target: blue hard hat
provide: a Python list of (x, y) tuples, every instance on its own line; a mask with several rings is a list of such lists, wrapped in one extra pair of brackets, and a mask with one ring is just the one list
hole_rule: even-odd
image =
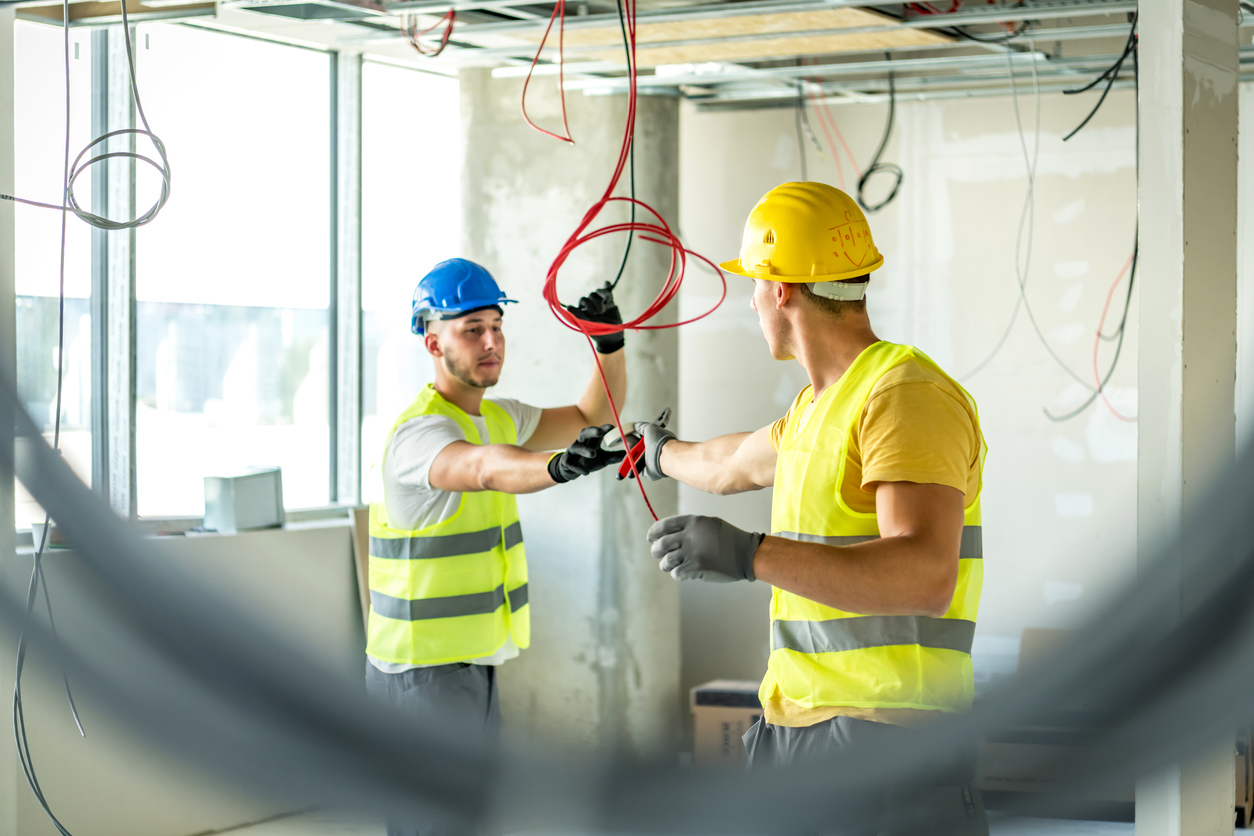
[(417, 335), (425, 334), (425, 316), (437, 313), (447, 320), (480, 309), (516, 302), (506, 296), (487, 269), (469, 260), (455, 258), (439, 263), (426, 274), (416, 287), (413, 299), (411, 329)]

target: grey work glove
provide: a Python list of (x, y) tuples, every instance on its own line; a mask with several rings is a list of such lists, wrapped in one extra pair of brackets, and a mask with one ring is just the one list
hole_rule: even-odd
[(675, 434), (658, 423), (654, 422), (646, 424), (638, 424), (636, 430), (640, 431), (645, 443), (645, 450), (643, 458), (645, 473), (650, 479), (655, 481), (667, 478), (660, 465), (660, 455), (662, 447), (668, 442), (677, 438)]
[(668, 572), (677, 580), (698, 580), (721, 583), (743, 580), (754, 581), (753, 558), (765, 534), (744, 531), (719, 518), (693, 515), (667, 517), (654, 524), (647, 533), (652, 555), (658, 559), (661, 570)]
[(549, 476), (558, 484), (565, 483), (581, 476), (585, 476), (621, 461), (626, 456), (623, 450), (607, 451), (602, 448), (601, 442), (605, 435), (614, 429), (614, 425), (606, 424), (599, 427), (588, 427), (581, 431), (575, 442), (565, 451), (550, 458), (548, 465)]

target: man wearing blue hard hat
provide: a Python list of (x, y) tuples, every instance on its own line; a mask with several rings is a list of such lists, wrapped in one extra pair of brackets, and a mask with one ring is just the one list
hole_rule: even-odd
[[(412, 327), (433, 359), (436, 378), (397, 419), (386, 441), (381, 468), (384, 498), (370, 508), (369, 584), (371, 601), (367, 648), (367, 687), (372, 694), (436, 722), (481, 732), (490, 743), (499, 740), (499, 712), (495, 668), (530, 645), (530, 631), (526, 559), (515, 495), (547, 489), (618, 463), (625, 454), (601, 450), (602, 437), (613, 428), (611, 407), (600, 379), (595, 373), (575, 405), (542, 409), (512, 399), (484, 397), (500, 378), (505, 357), (503, 306), (511, 303), (486, 268), (463, 258), (438, 263), (420, 282), (414, 294)], [(622, 332), (593, 337), (606, 380), (618, 402), (626, 391), (625, 338)], [(622, 324), (608, 283), (568, 310), (589, 322)], [(457, 832), (446, 824), (388, 822), (388, 836)]]

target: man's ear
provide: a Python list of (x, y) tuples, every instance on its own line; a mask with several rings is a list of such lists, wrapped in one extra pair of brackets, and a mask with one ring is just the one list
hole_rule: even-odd
[(424, 335), (424, 345), (429, 354), (435, 357), (442, 357), (443, 353), (439, 341), (439, 336), (429, 331)]
[(783, 309), (795, 295), (799, 295), (796, 286), (790, 283), (784, 282), (775, 282), (774, 293), (776, 309)]

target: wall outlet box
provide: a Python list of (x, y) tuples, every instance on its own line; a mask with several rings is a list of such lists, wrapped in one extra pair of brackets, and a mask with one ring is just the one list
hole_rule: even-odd
[(285, 518), (280, 467), (251, 469), (243, 474), (232, 476), (208, 476), (204, 478), (205, 501), (204, 528), (224, 533), (282, 526)]

